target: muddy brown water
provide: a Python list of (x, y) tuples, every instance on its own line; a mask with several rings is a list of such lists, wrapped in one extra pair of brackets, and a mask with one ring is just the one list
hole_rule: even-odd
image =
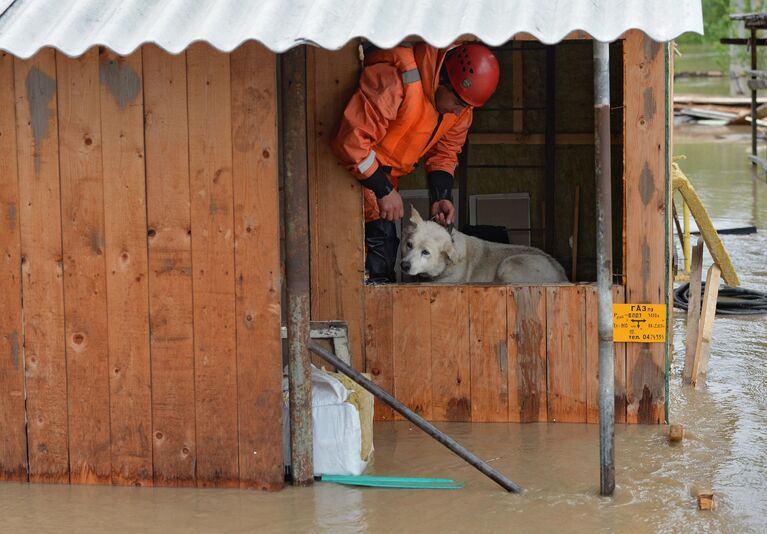
[[(765, 317), (717, 317), (707, 388), (697, 391), (681, 387), (679, 375), (683, 359), (684, 315), (674, 312), (675, 353), (670, 384), (670, 420), (685, 425), (686, 437), (681, 444), (669, 446), (662, 426), (618, 426), (616, 430), (616, 490), (614, 498), (599, 498), (598, 429), (597, 425), (551, 424), (442, 424), (442, 428), (527, 490), (523, 497), (508, 494), (406, 422), (375, 425), (376, 457), (372, 473), (405, 476), (449, 477), (466, 483), (462, 490), (434, 491), (361, 489), (318, 483), (311, 489), (289, 489), (273, 494), (250, 491), (0, 484), (0, 532), (55, 532), (59, 533), (130, 532), (194, 533), (199, 532), (678, 532), (767, 532), (767, 323)], [(742, 131), (720, 130), (712, 141), (709, 130), (686, 129), (675, 132), (676, 153), (689, 156), (683, 165), (717, 224), (749, 224), (755, 221), (761, 232), (750, 236), (722, 236), (745, 286), (767, 291), (767, 187), (763, 181), (753, 186), (745, 154), (749, 145)], [(712, 487), (719, 505), (715, 512), (698, 512), (695, 497), (698, 488)], [(704, 268), (712, 261), (706, 256)]]

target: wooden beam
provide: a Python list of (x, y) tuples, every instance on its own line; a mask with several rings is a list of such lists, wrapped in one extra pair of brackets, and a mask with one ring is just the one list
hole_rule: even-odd
[(191, 227), (195, 359), (196, 477), (198, 487), (239, 487), (237, 420), (237, 382), (233, 206), (230, 57), (204, 43), (195, 43), (187, 49), (187, 75)]
[[(667, 225), (669, 221), (667, 211), (670, 186), (666, 168), (667, 146), (666, 141), (666, 121), (665, 48), (641, 32), (633, 30), (627, 33), (624, 45), (624, 122), (625, 229), (624, 266), (626, 274), (626, 303), (665, 303), (669, 311), (667, 290), (668, 264)], [(629, 343), (627, 358), (627, 418), (630, 423), (661, 423), (665, 421), (666, 343)]]
[(100, 108), (98, 48), (93, 48), (75, 60), (57, 53), (56, 72), (58, 77), (59, 153), (61, 176), (61, 219), (64, 259), (64, 293), (67, 357), (66, 362), (68, 394), (69, 450), (71, 482), (111, 484), (112, 478), (110, 443), (110, 385), (105, 250), (103, 167)]
[[(544, 145), (547, 137), (543, 134), (529, 134), (512, 132), (510, 133), (470, 133), (468, 138), (472, 145)], [(554, 136), (554, 145), (594, 145), (594, 137), (593, 133), (559, 133)], [(611, 136), (611, 144), (620, 144), (623, 142), (620, 133), (613, 133)]]
[(231, 53), (234, 218), (235, 256), (235, 283), (237, 346), (238, 416), (240, 487), (279, 490), (284, 484), (282, 440), (276, 437), (282, 435), (282, 346), (280, 332), (280, 288), (282, 283), (279, 243), (280, 214), (278, 185), (277, 78), (276, 55), (262, 45), (250, 40)]
[(311, 314), (313, 320), (344, 320), (348, 322), (350, 350), (354, 369), (365, 370), (364, 343), (364, 229), (361, 185), (337, 160), (330, 148), (330, 143), (347, 102), (357, 87), (360, 65), (356, 43), (350, 43), (339, 51), (331, 51), (310, 47), (307, 51), (307, 126), (310, 233), (311, 237)]
[(702, 310), (700, 320), (700, 330), (696, 345), (694, 362), (692, 368), (692, 381), (696, 388), (698, 388), (705, 384), (710, 353), (711, 338), (713, 330), (720, 279), (721, 272), (717, 264), (712, 264), (708, 271), (702, 305)]
[(112, 485), (149, 486), (153, 485), (152, 464), (152, 439), (150, 433), (141, 430), (151, 428), (151, 388), (147, 262), (147, 219), (144, 144), (144, 110), (142, 74), (142, 53), (140, 49), (127, 57), (120, 57), (102, 47), (99, 56), (100, 91), (105, 219), (105, 259), (107, 267), (107, 288), (112, 476)]
[(143, 47), (146, 170), (150, 339), (151, 360), (153, 473), (155, 486), (194, 486), (196, 461), (194, 351), (189, 162), (186, 52), (173, 56), (153, 44)]
[(17, 162), (16, 129), (14, 107), (14, 57), (7, 53), (0, 51), (0, 127), (0, 259), (0, 306), (3, 311), (0, 315), (0, 430), (0, 481), (27, 481), (28, 473), (24, 377), (24, 362), (22, 314), (21, 247), (19, 216), (19, 180)]
[(69, 462), (67, 390), (67, 369), (65, 333), (61, 201), (59, 158), (59, 133), (56, 51), (47, 47), (27, 61), (15, 59), (16, 126), (18, 154), (19, 210), (22, 254), (21, 262), (24, 302), (24, 344), (29, 478), (31, 482), (52, 483), (70, 483)]
[(699, 334), (701, 303), (701, 279), (702, 271), (703, 239), (699, 238), (697, 243), (692, 252), (692, 265), (690, 274), (689, 293), (687, 316), (685, 348), (685, 357), (682, 378), (684, 383), (691, 383), (693, 375), (693, 366)]

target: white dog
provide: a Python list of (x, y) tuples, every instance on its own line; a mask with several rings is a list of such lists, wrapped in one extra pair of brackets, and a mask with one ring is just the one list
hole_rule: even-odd
[(403, 273), (413, 276), (419, 275), (440, 283), (520, 283), (525, 284), (566, 282), (567, 278), (561, 265), (553, 258), (541, 250), (533, 247), (488, 242), (453, 230), (451, 234), (447, 229), (432, 221), (425, 221), (413, 207), (410, 220), (411, 224), (403, 241), (401, 268)]

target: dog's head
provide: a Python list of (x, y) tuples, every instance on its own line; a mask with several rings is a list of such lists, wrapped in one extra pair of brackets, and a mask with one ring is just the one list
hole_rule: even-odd
[(411, 206), (411, 213), (410, 224), (403, 233), (402, 258), (400, 266), (403, 273), (412, 276), (435, 278), (442, 274), (449, 265), (457, 261), (456, 252), (451, 235), (445, 228), (433, 221), (424, 221), (416, 209)]

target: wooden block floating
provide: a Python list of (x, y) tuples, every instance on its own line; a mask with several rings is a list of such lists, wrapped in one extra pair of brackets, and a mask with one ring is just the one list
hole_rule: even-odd
[(698, 490), (698, 507), (700, 511), (712, 510), (716, 510), (716, 500), (713, 491), (709, 489)]
[(674, 443), (683, 441), (684, 435), (684, 427), (680, 424), (671, 424), (669, 428), (668, 438), (670, 442)]

